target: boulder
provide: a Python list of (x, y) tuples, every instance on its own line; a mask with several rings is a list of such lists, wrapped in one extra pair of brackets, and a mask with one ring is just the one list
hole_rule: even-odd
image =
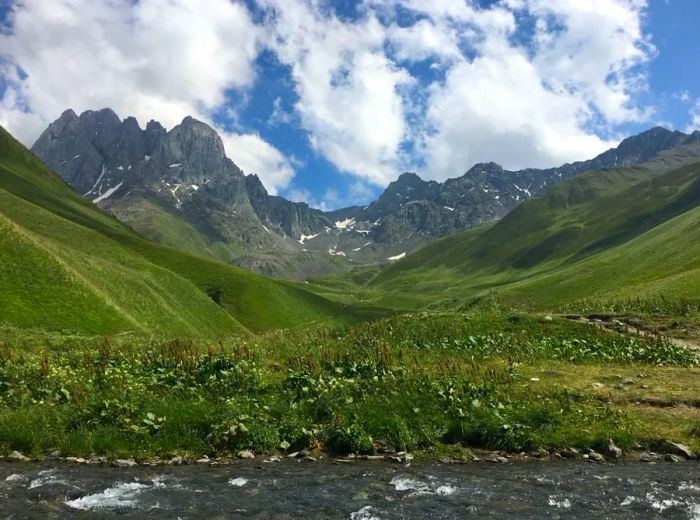
[(670, 441), (667, 441), (666, 445), (669, 452), (687, 459), (695, 459), (696, 455), (689, 447), (683, 444)]
[(138, 466), (138, 463), (132, 459), (117, 459), (112, 462), (112, 466), (123, 468), (129, 468), (133, 467)]
[(596, 462), (603, 462), (605, 459), (603, 455), (599, 453), (592, 450), (588, 453), (587, 457), (589, 461), (590, 460)]
[(242, 459), (253, 459), (255, 458), (255, 454), (250, 450), (243, 450), (238, 453), (238, 457)]
[(30, 460), (29, 458), (25, 456), (21, 453), (17, 451), (13, 451), (7, 455), (6, 460), (13, 462), (25, 462)]
[(615, 459), (619, 459), (622, 455), (622, 449), (616, 446), (613, 440), (614, 439), (608, 439), (607, 448), (607, 453), (609, 457)]

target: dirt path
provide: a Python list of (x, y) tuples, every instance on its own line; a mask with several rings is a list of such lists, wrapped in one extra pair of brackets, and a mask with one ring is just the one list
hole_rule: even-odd
[(583, 316), (574, 316), (568, 315), (563, 317), (570, 320), (588, 324), (611, 333), (632, 335), (642, 337), (658, 339), (662, 339), (674, 345), (688, 349), (698, 355), (700, 355), (700, 342), (684, 339), (667, 336), (639, 327), (632, 326), (621, 321), (616, 316), (610, 316), (605, 320)]

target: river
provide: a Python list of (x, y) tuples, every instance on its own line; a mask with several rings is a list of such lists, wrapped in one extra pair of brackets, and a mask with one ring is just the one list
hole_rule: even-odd
[(166, 518), (339, 519), (362, 520), (489, 518), (662, 519), (700, 519), (700, 462), (595, 464), (583, 461), (527, 462), (503, 464), (483, 463), (446, 465), (435, 462), (415, 463), (409, 466), (371, 461), (358, 461), (348, 464), (284, 460), (277, 463), (242, 461), (224, 466), (135, 467), (130, 469), (53, 463), (0, 463), (0, 518)]

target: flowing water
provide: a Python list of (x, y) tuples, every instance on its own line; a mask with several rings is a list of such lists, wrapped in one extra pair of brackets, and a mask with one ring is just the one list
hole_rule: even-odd
[(655, 518), (700, 520), (700, 462), (647, 464), (641, 463), (595, 464), (578, 461), (537, 462), (502, 464), (443, 465), (431, 462), (403, 466), (377, 462), (357, 462), (339, 465), (288, 460), (277, 463), (243, 461), (220, 467), (198, 466), (116, 468), (45, 463), (0, 464), (0, 518), (161, 518), (346, 519), (357, 520), (499, 518), (651, 519)]

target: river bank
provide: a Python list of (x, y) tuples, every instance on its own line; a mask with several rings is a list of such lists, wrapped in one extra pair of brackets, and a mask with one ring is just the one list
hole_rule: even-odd
[(694, 353), (659, 338), (629, 337), (551, 316), (477, 311), (470, 314), (447, 313), (398, 316), (341, 330), (284, 331), (254, 338), (233, 338), (216, 343), (187, 339), (130, 337), (94, 338), (0, 330), (0, 457), (18, 451), (20, 459), (58, 453), (73, 460), (103, 457), (109, 460), (170, 461), (174, 459), (235, 458), (244, 452), (283, 457), (295, 452), (316, 452), (340, 457), (352, 453), (369, 456), (407, 452), (432, 458), (470, 459), (481, 450), (497, 455), (544, 452), (549, 456), (623, 457), (654, 452), (662, 457), (684, 456), (672, 443), (686, 445), (687, 451), (700, 452), (700, 366)]

